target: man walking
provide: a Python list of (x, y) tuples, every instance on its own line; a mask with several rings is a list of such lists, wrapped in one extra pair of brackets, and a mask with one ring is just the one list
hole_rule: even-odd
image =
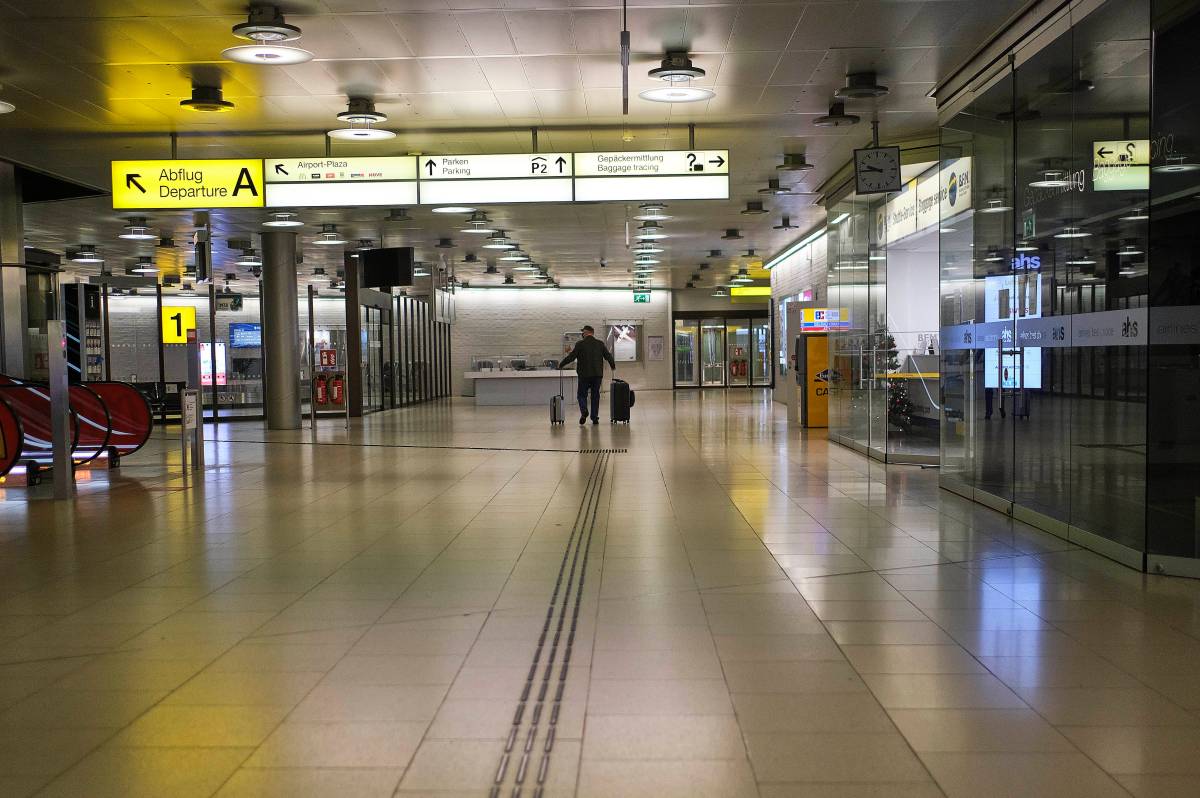
[(580, 412), (579, 424), (584, 426), (589, 416), (589, 393), (590, 395), (590, 416), (593, 424), (599, 424), (598, 418), (604, 361), (615, 371), (615, 362), (605, 343), (595, 338), (593, 326), (585, 325), (582, 329), (582, 337), (575, 345), (571, 353), (561, 360), (559, 364), (560, 369), (573, 361), (577, 361), (577, 395)]

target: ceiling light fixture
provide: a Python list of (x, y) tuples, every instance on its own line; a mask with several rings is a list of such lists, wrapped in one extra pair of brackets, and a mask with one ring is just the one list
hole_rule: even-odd
[(739, 212), (743, 215), (760, 215), (769, 212), (764, 207), (762, 201), (751, 201), (746, 204), (746, 208)]
[(1016, 252), (1021, 253), (1034, 252), (1039, 251), (1039, 246), (1030, 242), (1027, 240), (1023, 240), (1019, 245), (1014, 248)]
[(459, 231), (466, 234), (480, 234), (487, 235), (495, 232), (495, 229), (486, 214), (475, 210), (471, 215), (467, 222), (467, 226)]
[(130, 240), (152, 240), (158, 237), (147, 224), (147, 220), (143, 217), (131, 217), (128, 222), (124, 227), (124, 232), (119, 234), (119, 238)]
[(1128, 213), (1119, 217), (1120, 221), (1132, 222), (1139, 221), (1144, 221), (1150, 219), (1148, 212), (1142, 208), (1138, 207), (1133, 209)]
[(636, 254), (657, 254), (665, 252), (665, 248), (651, 241), (646, 241), (634, 245), (631, 250)]
[(1096, 265), (1097, 261), (1091, 256), (1090, 252), (1085, 250), (1081, 256), (1066, 261), (1066, 265), (1075, 266), (1091, 266)]
[(347, 241), (338, 232), (336, 224), (323, 224), (321, 232), (313, 243), (317, 245), (328, 246), (344, 245)]
[(781, 171), (808, 171), (814, 169), (814, 165), (807, 162), (805, 153), (785, 153), (783, 157), (784, 161), (775, 168)]
[(889, 91), (888, 87), (876, 84), (876, 72), (848, 73), (846, 85), (836, 90), (834, 96), (840, 100), (855, 99), (869, 99), (887, 95)]
[(299, 27), (287, 23), (277, 6), (268, 4), (251, 6), (247, 21), (233, 26), (231, 31), (235, 36), (254, 42), (254, 44), (227, 48), (222, 54), (226, 59), (246, 63), (283, 64), (300, 63), (313, 59), (313, 54), (300, 48), (281, 46), (281, 42), (294, 41), (300, 38), (302, 33)]
[(71, 261), (77, 263), (102, 263), (103, 259), (99, 255), (95, 245), (89, 244), (80, 244), (75, 250), (68, 253), (68, 256)]
[(277, 212), (271, 214), (271, 218), (263, 222), (263, 226), (272, 227), (294, 227), (303, 226), (304, 222), (299, 219), (295, 213), (287, 212)]
[(639, 206), (638, 213), (633, 216), (634, 219), (640, 221), (665, 221), (669, 220), (673, 217), (666, 213), (666, 205), (661, 203), (646, 203)]
[(157, 274), (159, 270), (155, 264), (151, 256), (139, 256), (136, 266), (130, 270), (134, 273), (141, 274)]
[(1029, 183), (1029, 187), (1040, 188), (1059, 188), (1068, 187), (1072, 184), (1065, 170), (1064, 169), (1055, 167), (1048, 161), (1044, 169), (1039, 171), (1036, 179)]
[(668, 235), (658, 223), (654, 221), (646, 221), (639, 226), (636, 232), (636, 236), (641, 240), (660, 240), (668, 237)]
[(665, 87), (639, 91), (639, 97), (649, 101), (675, 103), (703, 101), (715, 96), (714, 91), (689, 85), (692, 80), (702, 78), (706, 72), (692, 63), (686, 51), (672, 51), (667, 53), (660, 66), (648, 71), (649, 77), (658, 79), (668, 83)]
[(773, 230), (788, 230), (797, 229), (797, 226), (791, 224), (790, 220), (790, 216), (785, 214), (786, 215), (782, 215), (780, 224), (774, 226)]
[(835, 102), (830, 106), (828, 114), (817, 117), (813, 122), (814, 126), (825, 127), (834, 127), (849, 126), (857, 124), (862, 120), (859, 116), (845, 113), (845, 106), (843, 102)]
[(992, 214), (1012, 211), (1012, 207), (1006, 203), (1003, 188), (996, 186), (990, 190), (985, 202), (985, 206), (980, 209), (980, 213)]
[(221, 87), (192, 86), (191, 97), (180, 101), (179, 106), (200, 112), (222, 112), (233, 108), (235, 104), (224, 99)]
[(503, 250), (507, 250), (516, 248), (516, 243), (506, 238), (503, 230), (498, 230), (491, 234), (482, 246), (484, 249)]
[(1138, 248), (1133, 240), (1131, 239), (1125, 242), (1116, 253), (1118, 257), (1133, 257), (1143, 255), (1144, 251)]
[(779, 179), (775, 178), (768, 179), (767, 187), (758, 190), (759, 194), (780, 196), (787, 195), (792, 195), (793, 193), (789, 188), (781, 186)]
[(1154, 167), (1152, 171), (1158, 173), (1173, 174), (1194, 171), (1200, 168), (1200, 164), (1193, 163), (1189, 161), (1189, 156), (1185, 154), (1175, 154), (1166, 157), (1166, 163)]
[(1064, 228), (1062, 232), (1055, 234), (1054, 237), (1058, 239), (1073, 239), (1090, 237), (1092, 234), (1074, 226), (1069, 226)]
[(238, 266), (257, 267), (262, 267), (262, 262), (261, 258), (254, 249), (245, 249), (235, 262)]
[(394, 208), (389, 211), (389, 214), (384, 221), (393, 222), (406, 222), (413, 221), (413, 217), (410, 216), (406, 208)]
[[(740, 234), (740, 230), (736, 228), (732, 228), (726, 230), (724, 235), (721, 236), (722, 240), (740, 240), (744, 237)], [(721, 252), (714, 250), (710, 253), (710, 257), (719, 257)]]
[(356, 141), (369, 140), (385, 140), (395, 138), (396, 134), (391, 131), (375, 128), (374, 125), (387, 121), (387, 115), (376, 110), (372, 99), (361, 97), (349, 97), (347, 111), (338, 113), (337, 118), (350, 126), (329, 131), (328, 136), (335, 139)]
[(518, 248), (513, 248), (497, 258), (499, 261), (520, 262), (529, 261), (530, 259), (528, 255)]

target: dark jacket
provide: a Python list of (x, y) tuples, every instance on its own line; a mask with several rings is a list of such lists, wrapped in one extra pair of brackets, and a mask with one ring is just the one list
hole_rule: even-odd
[(571, 353), (561, 360), (559, 364), (560, 369), (573, 361), (577, 361), (577, 376), (582, 377), (603, 377), (603, 364), (606, 360), (615, 371), (615, 362), (605, 343), (597, 338), (586, 336), (576, 343)]

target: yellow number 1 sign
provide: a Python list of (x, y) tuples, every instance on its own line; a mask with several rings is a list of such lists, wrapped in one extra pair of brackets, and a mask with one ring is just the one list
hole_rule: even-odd
[(164, 344), (186, 344), (188, 332), (196, 329), (196, 308), (192, 306), (163, 306), (161, 324), (162, 340)]

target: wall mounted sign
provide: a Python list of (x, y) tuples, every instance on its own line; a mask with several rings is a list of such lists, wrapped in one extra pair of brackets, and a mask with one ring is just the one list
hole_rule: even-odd
[(633, 294), (633, 303), (637, 304), (646, 303), (650, 303), (651, 292), (647, 291), (635, 291)]
[(579, 201), (628, 201), (684, 199), (729, 199), (729, 155), (728, 150), (691, 151), (640, 151), (575, 153), (575, 199)]
[(426, 205), (543, 202), (571, 202), (572, 196), (573, 155), (569, 153), (534, 153), (530, 154), (456, 155), (419, 156), (419, 169), (421, 182), (420, 203)]
[(1093, 159), (1093, 186), (1095, 191), (1112, 191), (1149, 190), (1150, 143), (1147, 139), (1134, 140), (1094, 141), (1092, 145)]
[(169, 306), (163, 305), (161, 319), (161, 327), (162, 343), (167, 344), (186, 344), (188, 340), (188, 333), (196, 331), (196, 306)]
[(263, 161), (255, 159), (216, 160), (175, 160), (113, 161), (111, 165), (113, 209), (161, 209), (248, 208), (263, 207)]
[(417, 161), (414, 156), (393, 157), (268, 159), (264, 162), (265, 200), (266, 207), (394, 206), (417, 204)]
[(802, 308), (801, 313), (801, 332), (806, 333), (828, 332), (834, 330), (846, 330), (851, 329), (851, 321), (848, 309), (844, 308)]

